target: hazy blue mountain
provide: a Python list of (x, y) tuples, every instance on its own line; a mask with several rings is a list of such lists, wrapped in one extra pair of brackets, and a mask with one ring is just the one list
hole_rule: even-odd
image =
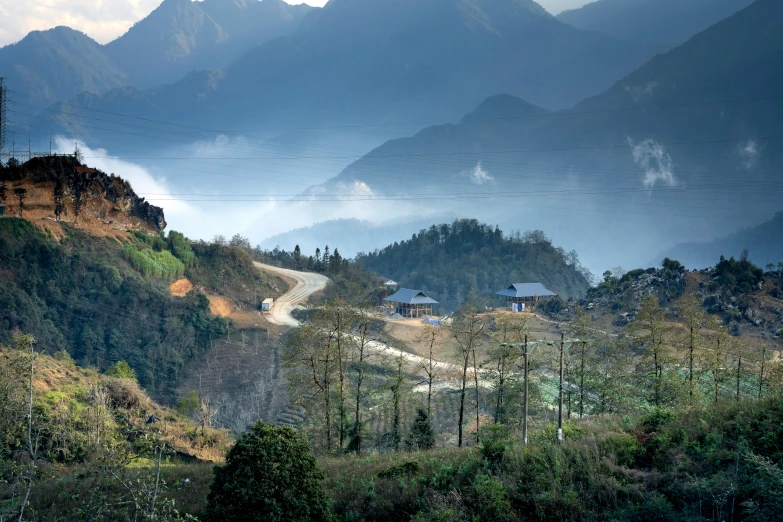
[(712, 25), (732, 15), (751, 4), (755, 0), (597, 0), (578, 9), (564, 11), (557, 16), (558, 19), (580, 29), (600, 32), (621, 39), (640, 42), (678, 45)]
[(106, 46), (106, 54), (129, 75), (129, 83), (137, 87), (152, 87), (179, 80), (191, 69), (224, 68), (232, 59), (253, 47), (274, 38), (292, 33), (306, 13), (313, 8), (306, 6), (290, 6), (281, 0), (206, 0), (199, 2), (188, 0), (165, 0), (151, 14), (136, 24), (126, 33)]
[(270, 250), (278, 247), (286, 251), (293, 251), (296, 245), (300, 246), (302, 252), (310, 254), (317, 248), (323, 249), (326, 244), (332, 249), (337, 248), (343, 257), (350, 258), (361, 252), (367, 253), (408, 238), (413, 234), (430, 227), (433, 223), (455, 219), (454, 216), (440, 215), (424, 218), (395, 220), (378, 224), (358, 219), (340, 219), (321, 222), (308, 227), (299, 228), (267, 238), (260, 242), (261, 248)]
[[(458, 124), (430, 127), (409, 138), (389, 141), (344, 170), (331, 184), (363, 182), (375, 191), (389, 194), (432, 193), (442, 199), (427, 203), (434, 212), (457, 205), (495, 223), (522, 223), (519, 228), (543, 228), (557, 240), (579, 250), (588, 261), (610, 258), (602, 250), (616, 248), (620, 240), (639, 265), (673, 242), (720, 236), (763, 219), (780, 209), (779, 199), (768, 191), (780, 184), (780, 166), (783, 156), (779, 136), (783, 135), (783, 68), (783, 1), (758, 0), (753, 5), (700, 33), (680, 47), (654, 58), (603, 93), (564, 111), (551, 114), (512, 96), (492, 96)], [(446, 194), (471, 193), (449, 200)]]
[[(173, 108), (161, 107), (150, 113), (147, 99), (159, 96), (154, 89), (125, 99), (115, 94), (95, 102), (102, 110), (221, 127), (261, 121), (268, 125), (384, 123), (453, 119), (492, 93), (510, 92), (547, 107), (563, 107), (604, 89), (652, 55), (654, 47), (620, 41), (592, 32), (581, 31), (558, 21), (532, 0), (445, 0), (331, 0), (318, 14), (306, 17), (300, 30), (288, 37), (274, 39), (246, 53), (229, 66), (219, 88), (206, 99), (203, 111), (182, 113)], [(205, 20), (203, 31), (213, 40), (220, 37)], [(186, 0), (167, 0), (160, 9), (178, 7)], [(190, 87), (180, 81), (183, 98), (190, 96)], [(143, 33), (141, 24), (124, 38)]]
[[(46, 31), (33, 31), (19, 42), (0, 48), (0, 75), (5, 77), (9, 88), (23, 94), (57, 100), (71, 98), (85, 91), (99, 94), (124, 84), (126, 80), (125, 74), (110, 61), (99, 44), (84, 34), (66, 27), (57, 27)], [(17, 101), (30, 104), (34, 101), (23, 96), (13, 96)], [(19, 107), (20, 112), (31, 112), (29, 108)], [(34, 103), (40, 104), (41, 100), (35, 100)]]
[(745, 249), (749, 250), (750, 258), (756, 265), (763, 267), (770, 263), (776, 265), (783, 260), (783, 212), (778, 212), (773, 218), (758, 225), (746, 228), (730, 235), (706, 242), (696, 242), (679, 244), (659, 255), (660, 260), (666, 257), (678, 260), (686, 266), (692, 268), (705, 268), (713, 266), (720, 256), (739, 258)]

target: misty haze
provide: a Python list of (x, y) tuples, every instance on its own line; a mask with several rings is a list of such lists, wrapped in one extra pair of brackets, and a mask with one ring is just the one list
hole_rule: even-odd
[(772, 0), (341, 0), (292, 3), (281, 0), (0, 1), (0, 405), (0, 521), (5, 520), (623, 520), (778, 520), (783, 490), (783, 400), (783, 193), (783, 2)]

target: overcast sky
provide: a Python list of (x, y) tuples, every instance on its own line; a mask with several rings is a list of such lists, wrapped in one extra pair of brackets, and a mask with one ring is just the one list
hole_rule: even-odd
[[(62, 24), (81, 31), (101, 43), (110, 41), (124, 33), (132, 24), (148, 15), (152, 10), (160, 4), (162, 0), (0, 0), (0, 46), (16, 42), (32, 30), (45, 30)], [(539, 0), (540, 4), (555, 14), (565, 9), (587, 4), (589, 0)], [(327, 0), (307, 0), (309, 5), (323, 5)], [(290, 3), (302, 3), (295, 0)]]

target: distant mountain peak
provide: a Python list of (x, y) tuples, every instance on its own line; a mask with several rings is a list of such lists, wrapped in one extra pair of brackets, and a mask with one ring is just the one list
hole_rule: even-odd
[(473, 120), (500, 119), (547, 115), (551, 112), (512, 95), (506, 94), (491, 96), (486, 99), (473, 111), (462, 118), (461, 122), (468, 122)]

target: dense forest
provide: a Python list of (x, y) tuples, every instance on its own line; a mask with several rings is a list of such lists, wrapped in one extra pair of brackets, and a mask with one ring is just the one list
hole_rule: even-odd
[(432, 227), (412, 236), (410, 240), (402, 241), (375, 252), (357, 256), (356, 261), (383, 276), (397, 281), (401, 286), (421, 290), (440, 302), (442, 311), (453, 311), (471, 291), (490, 296), (516, 282), (540, 282), (563, 297), (581, 297), (590, 286), (591, 275), (580, 264), (576, 252), (567, 253), (561, 248), (555, 247), (542, 231), (536, 231), (508, 236), (500, 230), (473, 220), (459, 220), (452, 223)]
[[(167, 237), (134, 232), (125, 244), (111, 239), (94, 237), (74, 228), (65, 227), (67, 235), (60, 243), (47, 236), (27, 221), (13, 218), (0, 219), (0, 264), (3, 268), (0, 283), (0, 342), (7, 340), (12, 330), (18, 329), (36, 336), (42, 349), (49, 353), (65, 350), (82, 366), (92, 366), (104, 370), (121, 360), (127, 361), (136, 372), (141, 385), (158, 396), (164, 395), (176, 385), (185, 366), (203, 356), (213, 340), (226, 334), (229, 322), (210, 313), (208, 299), (200, 292), (191, 292), (183, 297), (172, 297), (167, 286), (175, 278), (183, 275), (211, 292), (227, 294), (236, 300), (252, 301), (253, 286), (269, 295), (280, 295), (270, 285), (271, 279), (253, 269), (250, 256), (240, 249), (216, 244), (193, 244), (180, 234), (172, 231)], [(233, 297), (231, 290), (245, 285), (245, 293)]]

